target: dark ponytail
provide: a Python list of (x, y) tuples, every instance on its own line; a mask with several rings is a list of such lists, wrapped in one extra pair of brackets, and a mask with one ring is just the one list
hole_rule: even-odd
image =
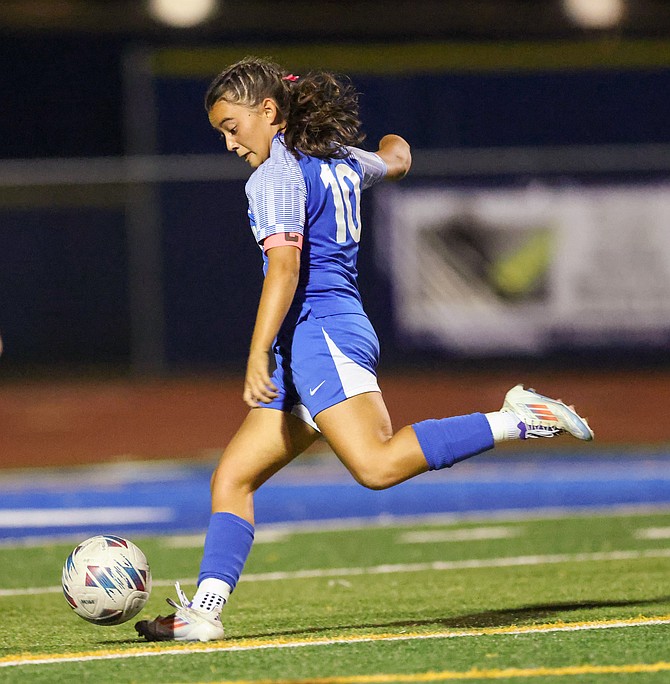
[(360, 131), (361, 122), (358, 116), (358, 96), (349, 79), (339, 79), (332, 74), (323, 72), (310, 73), (290, 85), (291, 99), (285, 134), (285, 141), (288, 149), (294, 153), (299, 152), (319, 158), (339, 158), (347, 156), (346, 145), (359, 145), (365, 137)]
[(339, 78), (327, 72), (313, 72), (297, 78), (289, 74), (278, 65), (262, 58), (247, 57), (239, 62), (229, 67), (212, 81), (205, 96), (205, 107), (208, 112), (218, 100), (255, 107), (267, 96), (276, 102), (281, 117), (286, 121), (285, 142), (288, 149), (297, 157), (304, 154), (320, 158), (341, 158), (347, 156), (346, 145), (358, 145), (365, 139), (360, 130), (361, 123), (358, 114), (358, 96), (349, 78)]

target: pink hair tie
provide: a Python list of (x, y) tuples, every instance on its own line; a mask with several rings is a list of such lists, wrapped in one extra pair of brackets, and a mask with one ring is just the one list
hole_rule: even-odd
[(292, 74), (288, 74), (281, 79), (284, 80), (292, 82), (295, 82), (299, 80), (299, 76)]

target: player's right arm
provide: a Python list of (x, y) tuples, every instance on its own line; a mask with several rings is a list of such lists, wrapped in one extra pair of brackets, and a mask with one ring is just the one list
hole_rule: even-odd
[(387, 167), (386, 178), (390, 180), (399, 180), (406, 176), (410, 169), (412, 161), (410, 147), (408, 143), (400, 136), (393, 134), (389, 134), (380, 139), (379, 148), (376, 153), (385, 163)]
[(301, 250), (298, 246), (292, 246), (288, 240), (285, 246), (277, 246), (267, 250), (268, 266), (263, 285), (250, 347), (244, 384), (243, 399), (247, 405), (253, 408), (262, 403), (270, 403), (277, 395), (277, 389), (271, 382), (269, 366), (272, 343), (276, 337), (293, 300), (299, 279)]

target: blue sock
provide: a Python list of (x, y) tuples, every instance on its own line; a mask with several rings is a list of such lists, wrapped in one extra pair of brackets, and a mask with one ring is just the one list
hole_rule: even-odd
[(251, 549), (254, 538), (254, 526), (245, 520), (231, 513), (224, 512), (212, 514), (206, 536), (198, 581), (199, 585), (205, 578), (215, 578), (226, 582), (234, 590)]
[(437, 420), (433, 419), (420, 422), (412, 425), (430, 470), (442, 469), (492, 448), (495, 444), (488, 421), (484, 415), (480, 413), (470, 414)]

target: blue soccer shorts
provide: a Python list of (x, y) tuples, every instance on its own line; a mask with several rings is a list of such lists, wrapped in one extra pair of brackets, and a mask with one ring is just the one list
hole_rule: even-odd
[(277, 388), (279, 396), (267, 404), (260, 404), (260, 408), (272, 408), (291, 413), (318, 430), (313, 418), (320, 412), (349, 398), (363, 393), (380, 391), (377, 381), (376, 370), (379, 358), (379, 341), (370, 321), (365, 314), (347, 313), (316, 317), (311, 312), (302, 316), (291, 330), (280, 333), (273, 349), (277, 366), (272, 376), (272, 381)]

